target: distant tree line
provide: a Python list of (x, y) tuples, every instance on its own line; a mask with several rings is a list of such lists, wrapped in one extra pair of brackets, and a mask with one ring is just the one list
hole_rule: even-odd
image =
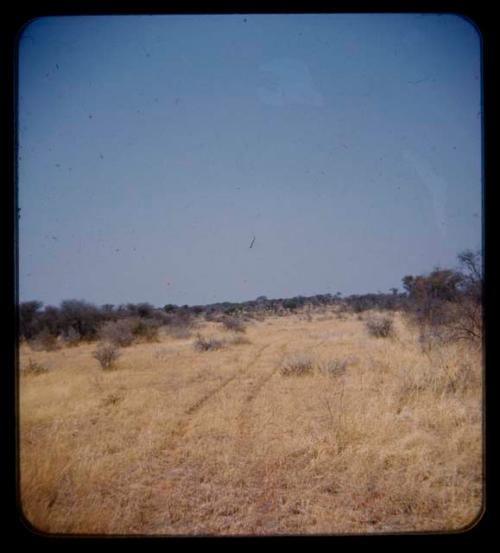
[(252, 318), (262, 318), (270, 315), (283, 316), (302, 310), (332, 306), (339, 312), (361, 313), (368, 310), (403, 311), (419, 329), (422, 336), (435, 336), (479, 340), (482, 335), (482, 266), (479, 252), (465, 251), (458, 256), (459, 265), (457, 269), (435, 269), (427, 275), (407, 275), (402, 280), (404, 292), (392, 287), (389, 293), (372, 293), (342, 297), (340, 293), (272, 299), (262, 295), (255, 300), (243, 302), (223, 302), (195, 306), (167, 304), (161, 309), (148, 303), (127, 304), (116, 306), (109, 304), (98, 306), (82, 300), (65, 300), (58, 306), (45, 306), (39, 301), (20, 302), (18, 314), (18, 333), (21, 339), (31, 342), (39, 341), (50, 345), (56, 339), (70, 344), (85, 340), (94, 340), (102, 337), (103, 332), (110, 336), (119, 334), (124, 341), (126, 336), (152, 336), (160, 326), (186, 328), (197, 318), (222, 322), (229, 317)]
[(19, 307), (19, 335), (23, 338), (30, 340), (43, 333), (63, 337), (75, 335), (84, 340), (92, 340), (96, 338), (100, 327), (104, 322), (133, 317), (150, 318), (158, 316), (159, 312), (151, 305), (146, 303), (121, 305), (117, 308), (109, 304), (98, 307), (91, 303), (81, 300), (63, 300), (59, 307), (47, 306), (42, 310), (43, 304), (37, 301), (22, 302)]

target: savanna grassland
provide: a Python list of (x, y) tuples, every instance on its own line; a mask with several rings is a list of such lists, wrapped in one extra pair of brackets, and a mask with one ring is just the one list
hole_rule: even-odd
[[(326, 309), (245, 322), (246, 332), (233, 332), (216, 322), (199, 321), (193, 334), (177, 337), (161, 332), (157, 342), (136, 343), (122, 349), (113, 369), (103, 370), (93, 355), (96, 343), (84, 343), (51, 351), (35, 351), (21, 344), (19, 375), (19, 444), (20, 500), (24, 515), (33, 526), (42, 532), (88, 534), (201, 535), (323, 534), (385, 532), (455, 531), (474, 523), (482, 508), (482, 351), (464, 341), (422, 347), (415, 332), (398, 312), (393, 315), (394, 334), (380, 339), (367, 333), (366, 320), (374, 313), (342, 314)], [(196, 332), (202, 337), (221, 337), (221, 347), (204, 351), (196, 348)]]

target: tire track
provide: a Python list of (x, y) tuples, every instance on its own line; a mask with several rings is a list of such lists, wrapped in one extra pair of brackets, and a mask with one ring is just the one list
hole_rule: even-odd
[(225, 379), (220, 385), (208, 392), (198, 400), (185, 411), (185, 415), (193, 415), (198, 411), (211, 399), (222, 390), (231, 382), (237, 378), (242, 376), (255, 365), (261, 356), (264, 350), (268, 348), (270, 344), (266, 344), (259, 349), (259, 350), (252, 360), (246, 365), (244, 369)]
[(204, 406), (235, 379), (244, 375), (257, 363), (264, 351), (268, 348), (270, 344), (264, 344), (257, 352), (253, 359), (245, 365), (243, 369), (228, 377), (220, 384), (203, 395), (184, 411), (185, 417), (179, 420), (171, 431), (169, 436), (168, 443), (161, 453), (167, 453), (171, 454), (179, 447), (179, 443), (188, 431), (193, 420), (193, 416), (197, 414)]
[[(139, 526), (143, 532), (148, 530), (154, 533), (165, 527), (164, 516), (164, 506), (168, 493), (163, 486), (165, 481), (165, 474), (172, 470), (171, 460), (182, 447), (185, 437), (188, 432), (195, 417), (194, 416), (236, 378), (241, 377), (254, 367), (270, 344), (264, 344), (247, 364), (241, 370), (227, 378), (219, 385), (205, 394), (184, 411), (184, 418), (180, 419), (170, 432), (165, 445), (158, 453), (154, 472), (158, 475), (151, 479), (156, 483), (155, 488), (148, 497), (144, 499), (140, 509), (142, 513)], [(149, 529), (145, 525), (144, 520), (148, 520)]]
[[(237, 450), (240, 457), (241, 471), (244, 476), (244, 480), (249, 489), (253, 489), (253, 501), (255, 510), (251, 517), (250, 525), (258, 528), (264, 518), (269, 522), (272, 518), (276, 500), (275, 493), (275, 485), (272, 474), (267, 474), (266, 463), (259, 455), (256, 443), (258, 439), (256, 429), (254, 425), (255, 418), (255, 401), (268, 383), (279, 370), (279, 364), (276, 362), (276, 366), (256, 380), (249, 388), (244, 398), (238, 416)], [(279, 346), (282, 356), (288, 348), (286, 343)], [(246, 461), (252, 459), (251, 464)]]
[[(269, 381), (279, 370), (279, 366), (276, 367), (258, 379), (250, 388), (244, 400), (238, 415), (238, 425), (240, 440), (242, 442), (248, 441), (251, 432), (250, 425), (252, 409), (252, 405), (264, 387)], [(287, 347), (286, 343), (280, 346), (282, 354), (286, 351)]]

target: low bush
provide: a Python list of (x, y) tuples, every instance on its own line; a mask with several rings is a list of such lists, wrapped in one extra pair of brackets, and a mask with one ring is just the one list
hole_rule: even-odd
[(335, 358), (322, 363), (318, 366), (319, 372), (329, 376), (339, 376), (345, 373), (346, 369), (349, 364), (349, 359), (343, 359)]
[(313, 359), (308, 354), (296, 354), (285, 357), (280, 364), (280, 372), (282, 376), (303, 376), (313, 373), (315, 364)]
[(217, 312), (215, 311), (208, 311), (204, 314), (206, 322), (219, 322), (219, 316)]
[(116, 346), (121, 347), (126, 347), (132, 344), (134, 338), (133, 329), (133, 325), (130, 319), (122, 319), (115, 321), (109, 321), (103, 324), (100, 329), (99, 335), (102, 340), (107, 341)]
[(164, 361), (168, 359), (172, 356), (173, 349), (169, 348), (162, 347), (153, 352), (153, 358), (162, 361)]
[(448, 338), (447, 334), (444, 328), (437, 326), (434, 327), (426, 325), (422, 325), (418, 327), (418, 342), (420, 346), (422, 353), (428, 353), (432, 351), (435, 347), (440, 346), (447, 342)]
[(101, 367), (105, 370), (113, 368), (115, 362), (121, 354), (116, 346), (112, 344), (101, 344), (93, 353), (93, 357), (100, 363)]
[(226, 329), (234, 332), (238, 332), (242, 333), (246, 332), (246, 328), (243, 322), (240, 318), (233, 316), (226, 316), (221, 319), (221, 322)]
[(39, 363), (32, 361), (32, 359), (29, 359), (27, 367), (24, 370), (24, 374), (29, 375), (37, 375), (44, 374), (48, 372), (48, 369), (43, 365)]
[(227, 345), (225, 340), (213, 337), (205, 337), (198, 335), (194, 343), (194, 348), (198, 351), (211, 351), (221, 349)]
[(385, 317), (380, 318), (372, 318), (366, 321), (365, 325), (370, 336), (381, 338), (386, 338), (392, 336), (394, 332), (393, 323), (392, 319)]
[(56, 350), (60, 348), (60, 346), (55, 335), (51, 334), (48, 330), (44, 329), (32, 339), (28, 341), (30, 348), (34, 351), (52, 351)]
[(191, 337), (192, 336), (192, 332), (189, 327), (185, 326), (175, 326), (171, 327), (168, 327), (167, 331), (169, 335), (175, 338), (180, 339), (186, 339)]
[(246, 337), (240, 335), (236, 335), (225, 339), (225, 343), (229, 345), (245, 345), (253, 343)]
[(80, 334), (77, 330), (72, 327), (70, 327), (66, 332), (61, 335), (61, 340), (63, 344), (69, 347), (73, 347), (79, 344), (82, 338)]
[(131, 330), (134, 337), (143, 341), (150, 342), (154, 342), (158, 341), (158, 337), (159, 329), (162, 325), (162, 322), (160, 320), (151, 318), (135, 318), (131, 319), (130, 318)]

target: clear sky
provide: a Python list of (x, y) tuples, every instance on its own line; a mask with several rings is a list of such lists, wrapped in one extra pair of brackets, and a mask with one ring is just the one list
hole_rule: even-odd
[(436, 266), (455, 266), (458, 252), (482, 246), (481, 46), (479, 34), (471, 23), (456, 15), (323, 15), (304, 15), (96, 16), (46, 17), (31, 22), (20, 36), (18, 106), (19, 288), (21, 302), (36, 299), (56, 306), (62, 299), (84, 299), (97, 304), (137, 302), (195, 304), (330, 293), (348, 294), (384, 291), (400, 286), (403, 275), (426, 273)]

